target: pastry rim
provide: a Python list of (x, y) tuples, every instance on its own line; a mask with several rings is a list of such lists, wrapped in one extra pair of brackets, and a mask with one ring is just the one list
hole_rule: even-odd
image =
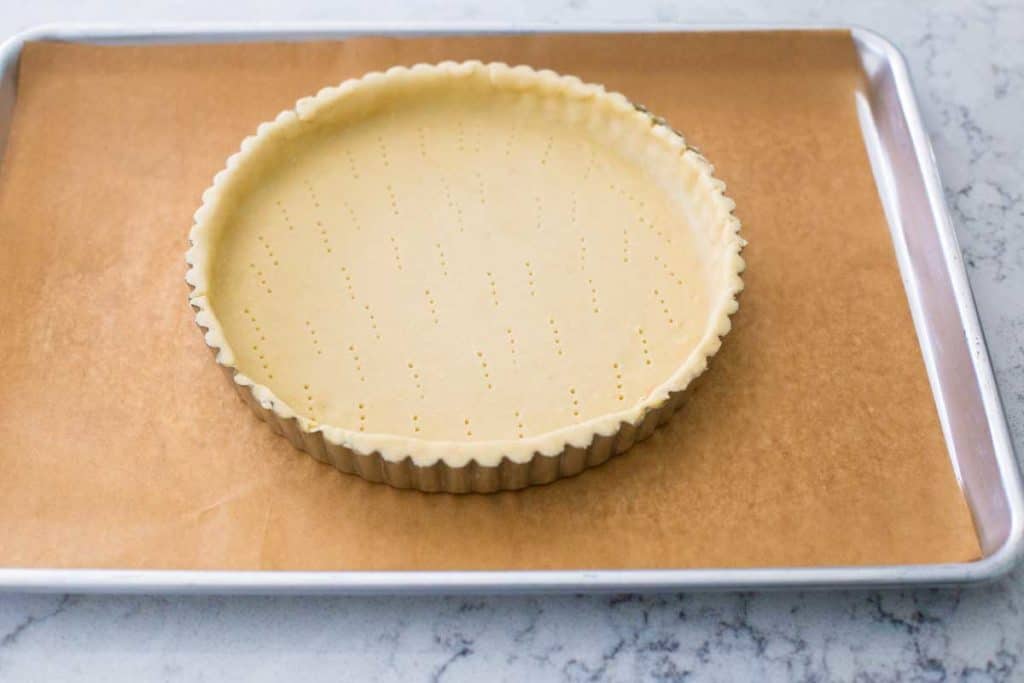
[[(449, 62), (393, 67), (384, 72), (372, 72), (298, 100), (294, 108), (281, 112), (274, 120), (260, 124), (255, 134), (245, 138), (204, 192), (189, 235), (190, 246), (186, 254), (189, 302), (195, 311), (195, 322), (204, 332), (204, 339), (241, 393), (249, 393), (257, 405), (280, 422), (293, 421), (307, 437), (319, 435), (327, 445), (339, 446), (361, 456), (379, 455), (386, 462), (399, 463), (407, 459), (420, 468), (440, 463), (454, 469), (473, 464), (484, 468), (499, 467), (505, 460), (522, 465), (537, 456), (558, 457), (570, 449), (587, 449), (599, 437), (610, 437), (627, 425), (638, 428), (651, 413), (663, 407), (707, 369), (707, 361), (720, 349), (721, 339), (731, 328), (730, 316), (738, 309), (737, 296), (744, 286), (740, 275), (745, 265), (740, 253), (746, 243), (740, 235), (740, 222), (733, 214), (735, 203), (724, 194), (725, 184), (713, 176), (713, 167), (698, 151), (686, 144), (681, 134), (619, 93), (550, 71), (501, 63)], [(678, 153), (678, 163), (690, 165), (699, 175), (696, 185), (710, 188), (696, 196), (717, 205), (724, 220), (712, 229), (722, 231), (726, 285), (712, 296), (717, 298), (702, 337), (685, 360), (643, 400), (623, 410), (610, 412), (554, 430), (517, 439), (462, 441), (422, 439), (411, 436), (364, 432), (318, 423), (299, 414), (269, 388), (239, 371), (232, 348), (207, 296), (215, 254), (211, 244), (219, 236), (216, 210), (233, 187), (232, 180), (262, 145), (315, 117), (318, 112), (354, 92), (386, 88), (410, 79), (439, 76), (457, 78), (482, 70), (499, 86), (586, 101), (623, 117), (643, 117), (651, 135)]]

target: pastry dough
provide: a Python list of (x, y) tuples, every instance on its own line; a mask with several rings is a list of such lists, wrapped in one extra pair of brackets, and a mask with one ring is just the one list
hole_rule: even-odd
[(675, 132), (616, 93), (547, 71), (471, 62), (391, 69), (326, 89), (260, 127), (215, 179), (196, 215), (188, 256), (191, 302), (219, 361), (260, 411), (297, 426), (302, 442), (324, 440), (311, 451), (333, 447), (409, 466), (488, 467), (559, 455), (641, 421), (700, 375), (728, 329), (742, 283), (739, 223), (708, 163)]

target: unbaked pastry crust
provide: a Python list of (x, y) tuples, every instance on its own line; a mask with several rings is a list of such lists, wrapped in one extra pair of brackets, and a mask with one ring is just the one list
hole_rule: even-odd
[[(446, 63), (376, 72), (307, 97), (247, 138), (204, 194), (190, 236), (187, 278), (198, 325), (245, 399), (298, 446), (346, 470), (331, 452), (384, 461), (370, 468), (384, 481), (400, 462), (419, 468), (487, 468), (566, 456), (665, 415), (719, 347), (742, 289), (739, 223), (710, 165), (671, 128), (617, 94), (572, 77), (501, 64)], [(469, 482), (462, 491), (515, 487)], [(408, 473), (391, 477), (416, 487)]]

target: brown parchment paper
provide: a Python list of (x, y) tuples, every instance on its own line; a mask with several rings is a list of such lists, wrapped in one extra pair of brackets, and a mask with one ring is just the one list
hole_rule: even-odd
[[(980, 554), (970, 517), (949, 462), (854, 108), (862, 76), (847, 33), (811, 33), (507, 37), (145, 47), (28, 44), (22, 58), (16, 113), (0, 185), (0, 566), (325, 569), (669, 568), (969, 561)], [(259, 423), (231, 390), (202, 341), (186, 301), (183, 255), (192, 214), (216, 170), (256, 126), (320, 87), (390, 65), (467, 58), (527, 63), (601, 82), (667, 118), (711, 159), (728, 185), (750, 242), (740, 313), (708, 375), (675, 420), (628, 454), (574, 479), (519, 492), (485, 496), (428, 495), (369, 484), (319, 464)]]

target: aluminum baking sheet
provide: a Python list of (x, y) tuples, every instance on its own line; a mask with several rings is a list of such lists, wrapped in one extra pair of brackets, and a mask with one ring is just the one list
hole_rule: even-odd
[(0, 46), (0, 156), (5, 148), (17, 92), (17, 67), (22, 47), (29, 41), (50, 40), (118, 44), (337, 39), (359, 35), (438, 35), (499, 33), (636, 31), (807, 30), (850, 28), (870, 84), (857, 103), (864, 137), (888, 221), (951, 460), (971, 510), (984, 556), (970, 563), (804, 568), (562, 571), (303, 572), (287, 571), (187, 571), (0, 568), (0, 590), (55, 592), (244, 593), (481, 593), (763, 589), (965, 584), (990, 580), (1007, 573), (1024, 551), (1024, 493), (988, 355), (927, 135), (923, 128), (904, 59), (895, 46), (877, 34), (860, 28), (801, 26), (545, 26), (316, 24), (312, 25), (199, 25), (123, 26), (77, 24), (41, 26), (14, 36)]

